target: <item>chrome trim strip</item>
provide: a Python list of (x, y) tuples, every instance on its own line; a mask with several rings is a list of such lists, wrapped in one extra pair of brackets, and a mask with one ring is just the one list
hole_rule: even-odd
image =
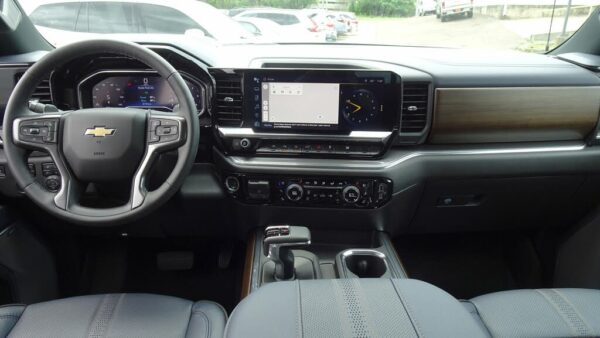
[(382, 259), (385, 261), (387, 258), (385, 254), (377, 250), (373, 249), (349, 249), (342, 252), (341, 255), (344, 258), (349, 257), (355, 255), (365, 255), (374, 256)]
[[(107, 69), (103, 70), (97, 71), (89, 75), (80, 81), (77, 85), (77, 98), (79, 109), (83, 109), (82, 95), (81, 86), (85, 83), (97, 76), (101, 74), (127, 74), (131, 73), (138, 74), (142, 73), (153, 74), (158, 74), (158, 72), (154, 70), (150, 69)], [(201, 89), (203, 94), (201, 98), (202, 102), (202, 110), (196, 113), (198, 117), (202, 116), (207, 110), (207, 90), (206, 86), (203, 82), (191, 75), (185, 72), (179, 72), (185, 80), (193, 83)], [(145, 107), (146, 110), (149, 107)]]
[(299, 169), (313, 169), (338, 170), (342, 167), (349, 170), (383, 170), (392, 168), (412, 159), (425, 156), (454, 156), (514, 154), (521, 154), (576, 151), (583, 151), (586, 147), (584, 143), (576, 145), (547, 147), (507, 148), (485, 149), (459, 150), (444, 150), (418, 151), (410, 153), (395, 159), (365, 160), (333, 159), (272, 158), (264, 157), (252, 157), (248, 158), (236, 156), (224, 157), (231, 165), (243, 168), (281, 167)]
[(360, 140), (367, 141), (375, 141), (386, 142), (393, 133), (389, 131), (352, 131), (349, 135), (307, 134), (296, 133), (256, 132), (251, 128), (241, 128), (217, 127), (220, 137), (225, 138), (230, 137), (251, 138), (274, 139), (304, 140), (309, 139), (314, 140), (314, 139), (327, 141), (328, 140), (351, 140), (356, 141)]
[(387, 273), (392, 274), (385, 254), (377, 250), (373, 249), (349, 249), (342, 252), (340, 261), (342, 266), (342, 272), (347, 279), (349, 273), (356, 276), (357, 275), (354, 271), (350, 270), (346, 261), (348, 257), (355, 256), (371, 256), (379, 258), (383, 263), (385, 267), (385, 272), (378, 277), (383, 277)]

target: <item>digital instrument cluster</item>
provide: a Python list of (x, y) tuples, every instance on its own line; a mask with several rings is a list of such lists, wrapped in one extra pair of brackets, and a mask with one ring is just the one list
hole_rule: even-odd
[[(103, 71), (88, 77), (79, 84), (80, 106), (89, 108), (93, 107), (97, 108), (114, 107), (145, 108), (171, 112), (178, 103), (177, 97), (166, 80), (155, 73), (149, 72), (129, 72)], [(205, 88), (197, 81), (188, 76), (183, 77), (192, 95), (199, 115), (205, 112)]]

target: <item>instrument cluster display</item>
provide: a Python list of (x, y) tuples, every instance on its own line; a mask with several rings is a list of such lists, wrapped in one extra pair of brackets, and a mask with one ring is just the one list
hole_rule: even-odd
[[(82, 104), (82, 106), (90, 106), (96, 108), (114, 107), (152, 109), (164, 111), (172, 111), (178, 103), (177, 97), (168, 83), (164, 78), (155, 73), (126, 74), (110, 73), (108, 72), (95, 75), (97, 81), (89, 84), (85, 90), (85, 94), (81, 93), (84, 89), (80, 88), (80, 95), (87, 98), (88, 104)], [(184, 77), (186, 83), (193, 97), (198, 113), (201, 114), (205, 111), (204, 102), (205, 91), (204, 87), (192, 80)]]

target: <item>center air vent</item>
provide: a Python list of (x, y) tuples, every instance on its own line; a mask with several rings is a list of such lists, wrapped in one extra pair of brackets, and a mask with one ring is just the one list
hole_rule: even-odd
[[(43, 79), (36, 87), (29, 100), (37, 101), (44, 104), (51, 104), (53, 103), (51, 91), (50, 83), (49, 79)], [(15, 84), (20, 80), (23, 75), (23, 73), (16, 75)]]
[(215, 76), (216, 84), (216, 98), (215, 117), (218, 126), (233, 126), (237, 127), (241, 126), (242, 120), (243, 103), (242, 80), (240, 76), (235, 74), (219, 74)]
[(427, 124), (427, 113), (429, 89), (429, 83), (405, 83), (403, 90), (403, 99), (401, 119), (400, 130), (401, 133), (419, 133), (423, 132)]

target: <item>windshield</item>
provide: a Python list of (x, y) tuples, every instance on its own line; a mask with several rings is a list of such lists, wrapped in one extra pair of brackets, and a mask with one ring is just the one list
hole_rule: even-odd
[(393, 45), (513, 50), (532, 52), (546, 52), (561, 44), (577, 30), (600, 3), (600, 0), (341, 0), (335, 1), (309, 0), (210, 0), (206, 2), (191, 0), (101, 0), (80, 1), (58, 0), (19, 0), (22, 6), (42, 35), (51, 43), (57, 46), (71, 42), (105, 35), (135, 41), (150, 41), (154, 38), (176, 35), (180, 38), (211, 41), (217, 44), (312, 43), (378, 44)]

